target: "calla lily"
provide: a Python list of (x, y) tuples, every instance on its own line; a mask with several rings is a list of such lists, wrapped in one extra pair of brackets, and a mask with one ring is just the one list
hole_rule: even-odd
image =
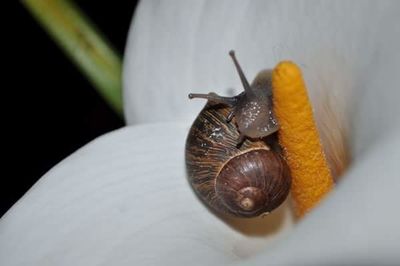
[[(0, 265), (223, 265), (227, 264), (264, 265), (292, 265), (389, 264), (400, 261), (400, 241), (398, 204), (400, 184), (398, 169), (400, 158), (400, 109), (399, 100), (400, 38), (400, 4), (396, 1), (185, 1), (144, 1), (139, 4), (132, 25), (125, 56), (124, 77), (124, 112), (129, 126), (96, 139), (60, 163), (44, 176), (26, 194), (0, 221)], [(352, 157), (352, 164), (335, 190), (324, 202), (294, 226), (287, 205), (265, 218), (243, 220), (216, 216), (197, 200), (186, 180), (183, 151), (188, 128), (204, 103), (186, 100), (189, 91), (226, 93), (240, 92), (239, 81), (227, 55), (228, 49), (235, 49), (248, 78), (262, 69), (272, 67), (281, 59), (292, 59), (302, 66), (317, 120), (324, 122), (322, 99), (329, 99), (338, 121), (336, 125), (348, 135)]]

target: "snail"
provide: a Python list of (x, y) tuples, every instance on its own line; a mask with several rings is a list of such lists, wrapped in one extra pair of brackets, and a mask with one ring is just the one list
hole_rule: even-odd
[(265, 70), (259, 73), (250, 86), (235, 56), (234, 51), (229, 51), (245, 91), (234, 97), (223, 97), (211, 92), (207, 94), (189, 94), (189, 98), (204, 98), (208, 100), (205, 106), (195, 120), (188, 133), (185, 151), (186, 166), (189, 182), (194, 190), (203, 202), (217, 212), (230, 214), (234, 216), (247, 218), (267, 214), (279, 206), (286, 198), (289, 192), (291, 184), (291, 178), (289, 169), (285, 161), (280, 154), (279, 149), (273, 134), (279, 129), (279, 125), (273, 113), (272, 106), (271, 71)]

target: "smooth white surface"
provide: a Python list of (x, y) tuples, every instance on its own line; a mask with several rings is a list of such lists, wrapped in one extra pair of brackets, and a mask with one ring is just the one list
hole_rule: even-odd
[(230, 219), (222, 220), (212, 214), (198, 201), (186, 180), (183, 161), (183, 150), (187, 127), (179, 124), (156, 124), (126, 128), (99, 138), (78, 151), (55, 167), (40, 180), (0, 221), (0, 265), (202, 265), (207, 261), (219, 265), (245, 258), (256, 253), (291, 228), (292, 222), (289, 209), (284, 207), (268, 217), (250, 220)]
[[(127, 124), (144, 123), (156, 121), (192, 121), (205, 103), (201, 100), (187, 100), (188, 92), (206, 92), (213, 91), (224, 95), (241, 92), (242, 86), (227, 51), (235, 49), (239, 60), (247, 76), (250, 80), (262, 69), (274, 67), (279, 60), (290, 59), (301, 65), (316, 110), (316, 114), (318, 120), (327, 98), (338, 117), (341, 127), (358, 127), (357, 123), (370, 123), (371, 119), (377, 119), (378, 127), (371, 129), (381, 131), (380, 117), (369, 114), (383, 106), (371, 104), (372, 98), (385, 98), (388, 104), (398, 106), (393, 98), (389, 96), (392, 89), (376, 84), (373, 91), (365, 91), (365, 85), (374, 80), (380, 81), (384, 76), (375, 76), (375, 72), (386, 68), (386, 60), (398, 61), (400, 10), (400, 3), (396, 1), (274, 1), (258, 0), (254, 1), (208, 0), (191, 1), (183, 0), (171, 1), (142, 1), (138, 7), (128, 40), (124, 63), (124, 99)], [(369, 138), (362, 132), (357, 132), (358, 137)], [(365, 101), (369, 106), (363, 106)]]
[[(195, 197), (186, 181), (183, 164), (183, 145), (187, 127), (176, 123), (137, 126), (126, 128), (99, 138), (60, 163), (47, 174), (0, 220), (0, 265), (211, 265), (223, 265), (235, 263), (250, 265), (265, 265), (266, 260), (273, 265), (390, 265), (400, 261), (399, 247), (400, 233), (398, 227), (400, 220), (398, 209), (400, 183), (398, 176), (398, 166), (400, 155), (399, 131), (389, 134), (374, 145), (370, 152), (355, 162), (353, 167), (335, 192), (318, 208), (290, 232), (291, 218), (285, 207), (263, 219), (248, 220), (230, 219), (224, 221), (210, 213)], [(163, 134), (158, 133), (161, 127)]]

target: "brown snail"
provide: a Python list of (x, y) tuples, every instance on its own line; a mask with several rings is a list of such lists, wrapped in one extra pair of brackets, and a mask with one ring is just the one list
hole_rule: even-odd
[(234, 97), (223, 97), (214, 93), (204, 94), (189, 94), (189, 98), (204, 98), (209, 100), (194, 122), (189, 132), (186, 143), (186, 166), (189, 180), (193, 188), (206, 205), (217, 211), (240, 217), (252, 217), (271, 212), (285, 200), (289, 192), (291, 183), (290, 172), (283, 158), (281, 157), (272, 134), (278, 130), (279, 126), (273, 114), (272, 105), (271, 72), (266, 70), (260, 72), (250, 86), (232, 50), (230, 53), (244, 87), (244, 92)]

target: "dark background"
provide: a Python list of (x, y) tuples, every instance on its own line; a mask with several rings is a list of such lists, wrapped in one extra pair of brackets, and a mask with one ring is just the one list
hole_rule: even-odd
[[(2, 105), (3, 157), (3, 168), (0, 186), (0, 215), (1, 217), (37, 180), (52, 167), (73, 152), (98, 136), (123, 126), (123, 120), (114, 113), (75, 66), (63, 53), (19, 1), (13, 1), (11, 11), (3, 24), (6, 30), (1, 41), (7, 45), (3, 50), (3, 57), (7, 58), (2, 63), (6, 70), (3, 70), (2, 94), (1, 99)], [(125, 44), (129, 27), (137, 1), (109, 1), (81, 0), (75, 2), (97, 26), (109, 40), (120, 54), (123, 54)]]

